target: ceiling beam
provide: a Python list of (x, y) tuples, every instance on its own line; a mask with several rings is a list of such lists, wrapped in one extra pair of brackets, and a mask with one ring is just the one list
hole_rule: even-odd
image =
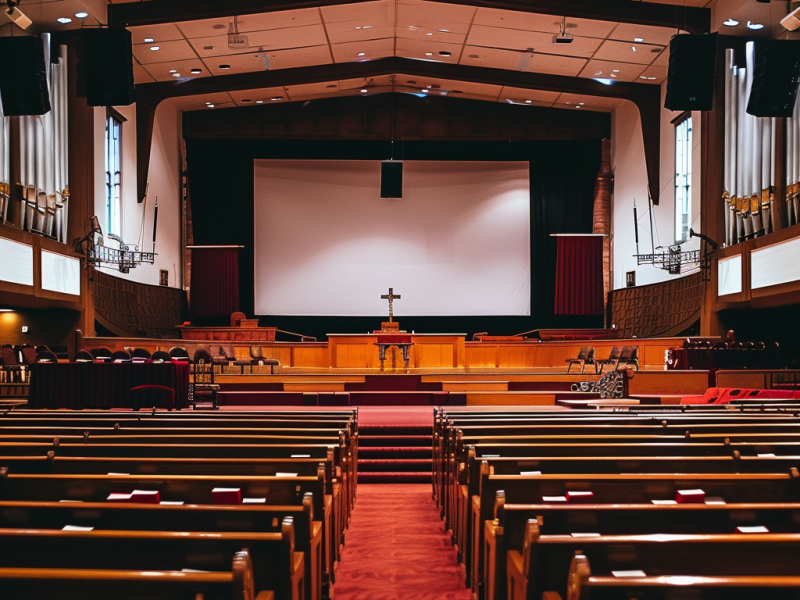
[[(710, 9), (630, 0), (428, 0), (428, 1), (569, 17), (682, 29), (691, 33), (706, 33), (710, 31), (711, 21)], [(189, 11), (185, 0), (149, 0), (141, 2), (128, 2), (108, 5), (107, 16), (109, 26), (135, 26), (218, 18), (347, 4), (354, 4), (371, 0), (193, 0)]]
[(137, 137), (137, 172), (138, 200), (142, 200), (147, 181), (151, 143), (156, 109), (159, 103), (170, 98), (273, 87), (279, 87), (399, 74), (421, 77), (428, 77), (537, 90), (572, 93), (629, 100), (635, 104), (639, 110), (642, 128), (648, 180), (654, 203), (658, 203), (660, 138), (660, 85), (621, 82), (605, 85), (592, 79), (432, 62), (393, 57), (373, 61), (355, 62), (198, 78), (185, 81), (172, 81), (141, 84), (136, 86)]
[(141, 2), (128, 2), (108, 5), (107, 16), (109, 27), (125, 27), (189, 21), (237, 16), (348, 4), (355, 4), (372, 0), (194, 0), (187, 4), (186, 0), (150, 0)]
[(709, 33), (711, 26), (711, 11), (707, 8), (690, 7), (633, 0), (427, 0), (427, 1), (480, 7), (568, 17), (680, 29), (696, 34)]

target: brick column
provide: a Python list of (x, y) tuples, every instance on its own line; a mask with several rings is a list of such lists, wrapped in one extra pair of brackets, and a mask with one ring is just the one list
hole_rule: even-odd
[(612, 271), (610, 245), (611, 223), (611, 196), (613, 189), (613, 174), (611, 170), (611, 143), (610, 139), (603, 139), (601, 149), (602, 155), (600, 169), (597, 176), (595, 189), (593, 215), (593, 234), (604, 234), (603, 243), (603, 287), (604, 315), (607, 306), (608, 296), (611, 289), (611, 277)]

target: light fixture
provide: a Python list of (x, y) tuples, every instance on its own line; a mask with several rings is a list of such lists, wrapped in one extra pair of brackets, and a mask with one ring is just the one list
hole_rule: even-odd
[(360, 89), (361, 93), (366, 93), (369, 91), (366, 89), (361, 89), (361, 91)]
[(200, 74), (202, 71), (202, 69), (198, 68), (192, 68), (191, 71), (192, 74)]
[(208, 105), (212, 103), (210, 101), (206, 101), (205, 104)]
[(156, 51), (160, 50), (160, 46), (151, 46), (149, 49), (152, 51)]
[(262, 100), (258, 100), (257, 99), (256, 104), (262, 104), (265, 102)]
[(57, 22), (61, 24), (67, 24), (72, 22), (72, 19), (68, 17), (61, 17), (57, 19)]
[(170, 74), (178, 72), (177, 71), (176, 69), (173, 69), (169, 70), (169, 72)]
[(723, 22), (723, 25), (730, 27), (734, 27), (739, 25), (739, 21), (729, 18)]
[(144, 263), (154, 264), (156, 254), (155, 250), (156, 232), (155, 223), (157, 223), (158, 206), (157, 201), (154, 208), (153, 252), (146, 252), (140, 251), (138, 245), (127, 245), (119, 236), (109, 233), (106, 237), (118, 243), (119, 247), (115, 248), (105, 245), (103, 241), (103, 233), (96, 214), (89, 220), (90, 230), (83, 238), (76, 239), (73, 243), (74, 250), (85, 256), (87, 269), (108, 266), (113, 266), (118, 268), (120, 272), (127, 273), (132, 269)]
[(560, 32), (553, 36), (552, 42), (556, 44), (565, 44), (572, 43), (574, 38), (572, 34), (566, 32), (567, 25), (566, 24), (566, 17), (564, 17), (560, 25)]
[(528, 104), (532, 103), (532, 101), (530, 100), (525, 100), (525, 103)]
[(89, 13), (84, 11), (79, 11), (74, 14), (75, 17), (79, 19), (83, 19), (88, 17), (89, 15)]
[(356, 54), (358, 55), (357, 56), (361, 57), (365, 56), (366, 53), (364, 52), (360, 52)]
[(152, 43), (154, 42), (154, 38), (149, 38), (149, 37), (144, 39), (144, 43)]
[(0, 312), (4, 313), (13, 312), (14, 312), (13, 309), (7, 308), (0, 308)]
[(592, 79), (602, 84), (607, 85), (611, 85), (615, 82), (612, 79), (608, 78), (599, 78), (597, 77)]
[(533, 59), (534, 55), (534, 48), (527, 48), (521, 56), (518, 63), (518, 71), (526, 71), (529, 67)]
[(216, 47), (212, 45), (208, 45), (210, 46), (204, 46), (203, 49), (206, 50), (215, 50)]
[(439, 29), (438, 31), (442, 33), (449, 33), (449, 30), (445, 29)]
[(225, 70), (230, 69), (230, 65), (228, 64), (222, 64), (218, 66), (220, 67), (218, 68)]
[(432, 32), (428, 32), (427, 34), (426, 32), (426, 36), (432, 36), (433, 34)]
[(426, 52), (425, 55), (428, 56), (433, 56), (433, 53), (431, 52)]
[(451, 56), (451, 52), (447, 51), (439, 51), (439, 55), (445, 57), (449, 57)]
[(278, 96), (270, 98), (273, 101), (278, 101), (282, 100), (282, 97)]
[(366, 25), (368, 26), (363, 26), (362, 29), (369, 29), (373, 27), (372, 25)]
[(12, 21), (23, 30), (28, 28), (32, 24), (32, 20), (16, 7), (17, 2), (13, 0), (6, 0), (7, 7), (4, 11), (10, 20)]
[(250, 99), (243, 99), (239, 102), (244, 103), (250, 103), (253, 101)]
[(760, 23), (757, 23), (749, 21), (747, 23), (747, 27), (752, 30), (759, 30), (765, 27), (764, 26), (764, 25)]
[(210, 108), (214, 108), (215, 106), (215, 104), (207, 104), (207, 107)]
[(428, 93), (429, 90), (424, 88), (420, 90), (422, 91), (420, 92), (424, 93)]
[(636, 37), (632, 40), (636, 43), (640, 43), (644, 42), (644, 38), (640, 37)]
[(172, 76), (176, 78), (178, 78), (182, 75), (178, 72), (174, 72), (176, 73), (172, 73)]
[(636, 46), (632, 46), (631, 48), (634, 53), (637, 51)]

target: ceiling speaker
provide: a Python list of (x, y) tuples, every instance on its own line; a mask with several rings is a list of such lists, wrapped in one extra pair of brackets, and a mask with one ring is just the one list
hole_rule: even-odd
[(718, 37), (715, 33), (700, 35), (686, 34), (673, 36), (670, 42), (668, 75), (665, 108), (676, 111), (707, 111), (713, 108), (714, 83)]

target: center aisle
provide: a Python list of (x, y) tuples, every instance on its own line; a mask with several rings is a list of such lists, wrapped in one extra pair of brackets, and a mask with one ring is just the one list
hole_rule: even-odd
[(431, 486), (427, 484), (359, 484), (358, 495), (336, 577), (333, 593), (334, 600), (397, 600), (413, 598), (417, 600), (470, 600), (470, 591), (464, 586), (464, 568), (458, 565), (455, 552), (431, 496)]

